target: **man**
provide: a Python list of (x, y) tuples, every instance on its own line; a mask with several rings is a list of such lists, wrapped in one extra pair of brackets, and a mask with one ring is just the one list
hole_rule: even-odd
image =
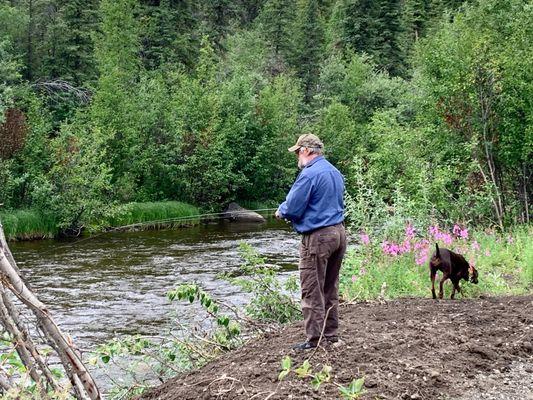
[(338, 291), (339, 271), (346, 248), (346, 236), (344, 226), (344, 206), (343, 202), (344, 180), (340, 172), (322, 156), (323, 144), (317, 136), (308, 133), (300, 136), (296, 144), (287, 150), (296, 153), (298, 160), (298, 167), (302, 170), (290, 190), (284, 202), (280, 205), (275, 214), (278, 219), (282, 218), (291, 221), (295, 230), (302, 235), (299, 266), (302, 297), (302, 309), (307, 340), (294, 346), (293, 349), (304, 350), (311, 349), (316, 347), (323, 331), (323, 336), (329, 343), (338, 342)]

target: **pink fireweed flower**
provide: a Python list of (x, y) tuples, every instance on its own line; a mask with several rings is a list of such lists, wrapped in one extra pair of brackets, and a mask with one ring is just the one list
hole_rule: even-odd
[(390, 244), (388, 241), (384, 241), (381, 245), (382, 249), (384, 253), (393, 256), (397, 256), (400, 252), (400, 248), (397, 244), (392, 242)]
[(448, 246), (452, 244), (453, 240), (452, 236), (451, 235), (447, 233), (439, 232), (435, 237), (436, 240), (441, 240), (445, 243), (444, 244), (448, 245)]
[(427, 254), (423, 255), (417, 256), (415, 260), (416, 264), (420, 266), (425, 264), (427, 260)]
[(508, 243), (511, 244), (512, 244), (514, 240), (513, 240), (512, 236), (509, 235), (507, 239)]
[(424, 239), (420, 241), (415, 243), (414, 245), (414, 249), (416, 250), (420, 250), (420, 249), (428, 247), (429, 243), (429, 240), (425, 239)]
[(491, 252), (487, 249), (484, 254), (486, 255), (484, 256), (490, 257), (491, 256)]
[(414, 238), (415, 230), (413, 226), (410, 223), (406, 226), (405, 231), (405, 236), (410, 240)]
[(354, 284), (355, 283), (357, 279), (357, 276), (356, 275), (352, 275), (351, 280)]
[(474, 251), (478, 251), (480, 250), (480, 246), (478, 242), (475, 240), (474, 240), (471, 245), (471, 246)]
[(363, 232), (361, 233), (360, 234), (360, 239), (364, 246), (368, 245), (370, 242), (369, 235)]
[(455, 224), (452, 231), (455, 236), (459, 236), (461, 231), (461, 227), (460, 229), (459, 225)]
[(430, 226), (429, 231), (432, 236), (437, 236), (440, 232), (438, 225), (433, 225), (435, 226)]
[(411, 251), (411, 245), (410, 241), (406, 238), (399, 247), (400, 254), (406, 253)]
[(468, 230), (467, 228), (460, 230), (459, 234), (459, 238), (460, 236), (461, 238), (466, 240), (469, 237)]

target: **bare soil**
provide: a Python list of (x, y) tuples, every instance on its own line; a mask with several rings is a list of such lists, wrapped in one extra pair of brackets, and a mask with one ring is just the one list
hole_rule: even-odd
[[(302, 324), (298, 323), (256, 339), (208, 364), (199, 370), (174, 378), (144, 394), (142, 400), (249, 399), (341, 399), (336, 383), (347, 386), (353, 378), (365, 376), (365, 392), (360, 399), (480, 399), (533, 400), (533, 295), (518, 297), (502, 297), (461, 300), (402, 299), (393, 301), (350, 304), (343, 304), (340, 311), (342, 340), (338, 345), (321, 347), (315, 351), (295, 352), (290, 345), (304, 340)], [(299, 366), (308, 357), (314, 371), (319, 371), (325, 363), (333, 368), (331, 381), (322, 385), (318, 391), (313, 390), (309, 378), (301, 379), (291, 372), (282, 382), (278, 381), (282, 358), (287, 355), (293, 359), (293, 366)]]

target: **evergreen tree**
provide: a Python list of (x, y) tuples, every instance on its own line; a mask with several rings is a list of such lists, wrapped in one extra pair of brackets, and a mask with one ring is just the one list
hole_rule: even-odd
[(96, 77), (96, 66), (94, 58), (93, 36), (97, 28), (98, 20), (98, 0), (57, 0), (49, 5), (48, 21), (43, 43), (40, 49), (43, 58), (40, 67), (39, 75), (51, 79), (58, 78), (68, 81), (77, 86), (82, 86), (93, 81)]
[(275, 58), (279, 59), (286, 63), (291, 57), (294, 49), (293, 36), (293, 26), (296, 15), (296, 11), (295, 2), (291, 0), (267, 0), (258, 18), (261, 25), (261, 30), (272, 47)]
[(144, 65), (149, 69), (155, 69), (164, 64), (169, 65), (183, 64), (192, 69), (197, 57), (199, 43), (198, 38), (198, 27), (195, 19), (196, 3), (191, 0), (162, 0), (157, 2), (151, 1), (144, 1), (140, 17), (143, 23), (143, 29), (140, 33), (142, 48), (141, 52)]
[(364, 52), (372, 56), (377, 65), (394, 75), (402, 75), (405, 71), (405, 59), (400, 42), (402, 38), (403, 28), (401, 21), (401, 0), (339, 0), (339, 3), (335, 6), (329, 26), (329, 46), (339, 47), (346, 50), (350, 48), (358, 52)]
[(91, 107), (91, 114), (93, 122), (108, 136), (108, 147), (110, 163), (114, 168), (114, 180), (120, 180), (119, 185), (134, 185), (134, 178), (128, 173), (134, 150), (138, 145), (137, 133), (134, 129), (135, 116), (134, 111), (135, 88), (138, 81), (140, 65), (138, 55), (139, 50), (138, 29), (138, 24), (134, 17), (134, 11), (137, 4), (136, 0), (101, 0), (100, 9), (102, 18), (101, 33), (98, 37), (95, 46), (95, 52), (100, 76)]
[(294, 35), (297, 39), (295, 46), (295, 55), (293, 63), (303, 84), (306, 103), (310, 101), (315, 91), (319, 73), (319, 67), (322, 60), (324, 41), (324, 35), (320, 20), (319, 0), (301, 0), (299, 4), (298, 16)]

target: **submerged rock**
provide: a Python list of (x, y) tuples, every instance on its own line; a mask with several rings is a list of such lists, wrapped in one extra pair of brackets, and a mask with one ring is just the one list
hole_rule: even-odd
[(253, 211), (248, 210), (242, 207), (236, 203), (233, 202), (228, 205), (222, 217), (231, 221), (240, 222), (244, 222), (261, 223), (266, 222), (265, 218), (259, 214)]

